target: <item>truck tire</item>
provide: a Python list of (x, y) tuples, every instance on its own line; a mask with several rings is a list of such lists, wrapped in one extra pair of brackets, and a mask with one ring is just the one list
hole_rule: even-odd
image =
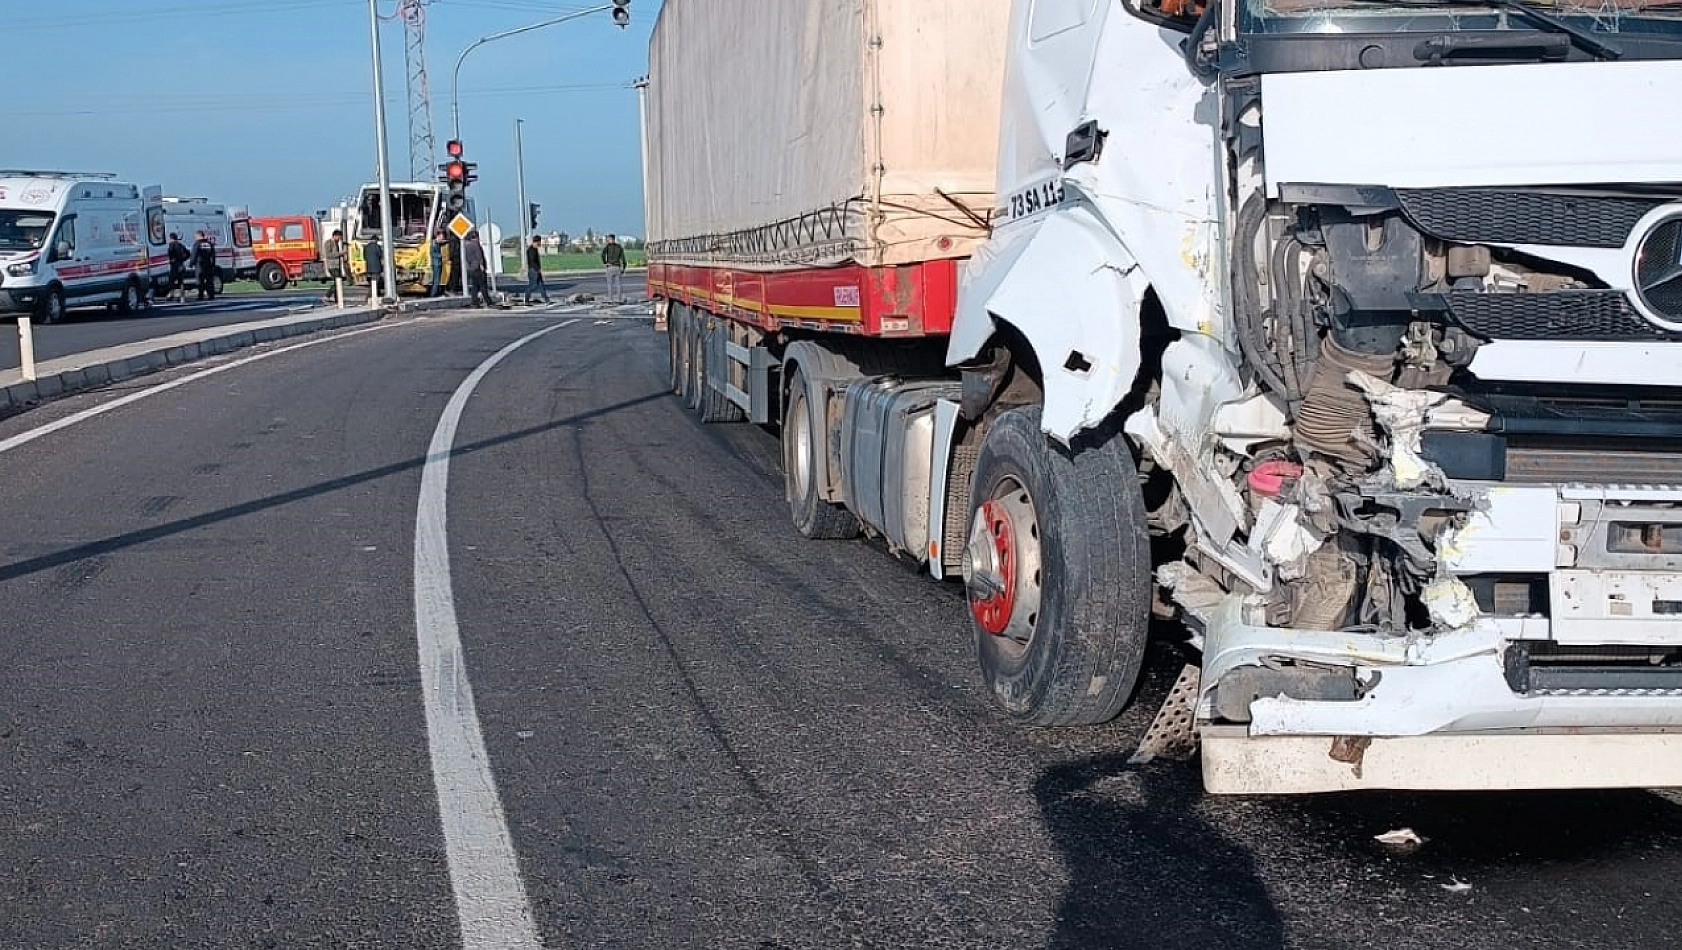
[(999, 416), (983, 440), (972, 478), (969, 542), (964, 555), (964, 576), (983, 678), (996, 701), (1014, 718), (1039, 726), (1090, 725), (1110, 720), (1124, 708), (1138, 677), (1146, 647), (1152, 590), (1144, 505), (1131, 452), (1120, 435), (1069, 450), (1053, 446), (1041, 430), (1039, 407), (1013, 409)]
[(693, 319), (690, 323), (685, 339), (688, 356), (685, 362), (686, 376), (684, 399), (685, 408), (699, 412), (703, 390), (702, 359), (702, 319)]
[(818, 490), (816, 460), (825, 450), (828, 439), (827, 422), (818, 413), (819, 402), (800, 368), (794, 368), (789, 376), (788, 394), (781, 425), (786, 493), (795, 527), (804, 537), (815, 540), (841, 540), (857, 537), (862, 528), (857, 518), (843, 506), (831, 503), (821, 497)]
[(263, 289), (269, 291), (276, 291), (284, 289), (287, 285), (288, 279), (286, 272), (279, 264), (269, 261), (259, 266), (257, 273), (257, 280)]
[(698, 368), (697, 375), (700, 391), (696, 407), (703, 424), (739, 423), (745, 418), (741, 410), (722, 393), (710, 385), (712, 347), (708, 345), (709, 329), (704, 322), (699, 332)]

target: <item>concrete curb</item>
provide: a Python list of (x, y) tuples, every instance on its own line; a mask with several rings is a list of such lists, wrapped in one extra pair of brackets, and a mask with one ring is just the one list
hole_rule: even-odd
[[(33, 381), (23, 381), (0, 387), (0, 418), (16, 415), (54, 399), (250, 346), (318, 332), (376, 322), (384, 318), (388, 312), (380, 308), (360, 308), (326, 313), (319, 317), (250, 328), (110, 359), (101, 359), (99, 350), (86, 354), (91, 362), (43, 374)], [(77, 358), (73, 355), (53, 362), (63, 363)], [(435, 309), (430, 307), (409, 307), (404, 310)]]

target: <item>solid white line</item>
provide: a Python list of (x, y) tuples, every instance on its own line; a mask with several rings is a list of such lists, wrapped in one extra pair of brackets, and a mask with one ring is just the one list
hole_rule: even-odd
[(8, 452), (38, 439), (106, 413), (194, 382), (256, 362), (302, 349), (350, 337), (406, 324), (409, 320), (398, 323), (386, 323), (323, 337), (238, 359), (133, 393), (76, 413), (0, 441), (0, 454)]
[(496, 365), (529, 342), (579, 322), (572, 319), (534, 332), (506, 346), (475, 369), (453, 394), (435, 430), (423, 470), (415, 532), (414, 587), (415, 617), (429, 746), (453, 891), (465, 950), (540, 950), (541, 945), (486, 750), (463, 654), (453, 596), (447, 534), (447, 494), (450, 459), (460, 418), (473, 391)]

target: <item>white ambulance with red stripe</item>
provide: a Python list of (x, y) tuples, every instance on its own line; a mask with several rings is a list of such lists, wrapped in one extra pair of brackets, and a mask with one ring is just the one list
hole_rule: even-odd
[[(199, 232), (203, 232), (216, 248), (217, 270), (213, 276), (214, 292), (219, 295), (225, 282), (255, 277), (258, 264), (253, 246), (253, 236), (249, 211), (243, 207), (212, 203), (207, 198), (167, 196), (162, 201), (166, 234), (179, 234), (184, 245), (191, 249)], [(167, 291), (168, 267), (166, 246), (163, 265), (157, 276), (159, 297)], [(186, 285), (192, 289), (197, 283), (197, 272), (189, 265), (185, 278)]]
[(56, 322), (71, 308), (108, 304), (124, 314), (143, 307), (159, 266), (167, 273), (167, 249), (160, 189), (120, 182), (108, 174), (0, 170), (0, 313), (27, 313), (46, 323)]

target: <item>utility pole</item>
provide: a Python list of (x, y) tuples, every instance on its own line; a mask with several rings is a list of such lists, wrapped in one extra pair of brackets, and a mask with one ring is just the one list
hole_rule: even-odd
[[(523, 157), (523, 119), (517, 119), (515, 129), (515, 146), (516, 168), (520, 230), (520, 241), (517, 253), (517, 258), (523, 262), (529, 241), (528, 225), (531, 207), (528, 203), (525, 183)], [(532, 276), (528, 273), (527, 278), (529, 283)]]
[(390, 183), (390, 175), (380, 29), (376, 0), (369, 0), (368, 5), (370, 19), (375, 110), (377, 161), (381, 201), (381, 233), (383, 266), (382, 283), (384, 300), (396, 301), (393, 217)]

